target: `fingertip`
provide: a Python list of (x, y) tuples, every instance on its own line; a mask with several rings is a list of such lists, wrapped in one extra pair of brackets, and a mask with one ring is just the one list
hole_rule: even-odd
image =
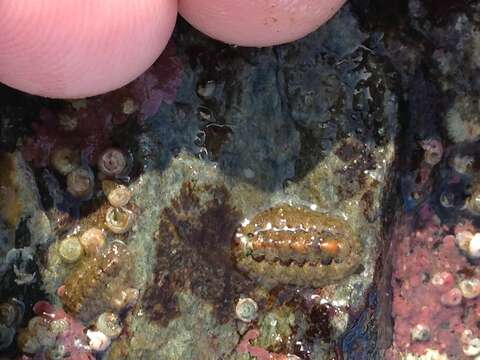
[(293, 41), (301, 38), (315, 30), (334, 15), (346, 0), (299, 0), (281, 1), (269, 0), (263, 1), (239, 0), (179, 0), (179, 13), (193, 26), (213, 38), (230, 44), (261, 47), (281, 44)]
[(151, 65), (165, 48), (173, 30), (177, 14), (177, 0), (61, 0), (22, 0), (8, 1), (0, 1), (0, 81), (10, 86), (32, 94), (55, 98), (80, 98), (104, 93), (123, 86), (137, 77)]

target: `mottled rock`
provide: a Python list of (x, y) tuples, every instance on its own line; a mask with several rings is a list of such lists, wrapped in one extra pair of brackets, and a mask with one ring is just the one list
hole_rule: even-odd
[[(383, 234), (382, 209), (384, 199), (393, 188), (388, 179), (391, 169), (397, 131), (398, 102), (395, 76), (387, 60), (362, 44), (369, 38), (359, 27), (348, 5), (332, 21), (315, 33), (299, 42), (274, 48), (258, 49), (234, 48), (213, 42), (195, 33), (184, 23), (180, 24), (174, 39), (182, 66), (182, 82), (173, 103), (160, 106), (157, 113), (145, 121), (146, 129), (139, 138), (145, 171), (138, 183), (131, 187), (137, 204), (144, 210), (128, 243), (145, 262), (135, 266), (135, 280), (145, 288), (137, 310), (125, 321), (131, 337), (128, 341), (128, 358), (154, 359), (161, 354), (171, 358), (241, 358), (241, 354), (230, 353), (238, 340), (235, 305), (238, 298), (250, 297), (259, 303), (259, 320), (288, 300), (280, 294), (289, 289), (279, 282), (258, 281), (254, 271), (243, 274), (232, 260), (231, 241), (242, 220), (282, 203), (299, 204), (315, 204), (320, 212), (349, 225), (339, 232), (352, 237), (352, 253), (361, 248), (361, 265), (350, 267), (338, 277), (331, 275), (326, 287), (322, 281), (292, 281), (297, 287), (324, 286), (312, 302), (359, 311), (364, 307), (367, 290), (372, 284), (379, 242)], [(317, 336), (307, 337), (310, 315), (293, 302), (285, 307), (298, 313), (294, 318), (299, 343), (311, 352), (311, 359), (331, 356), (335, 352), (330, 343)], [(341, 315), (324, 318), (332, 329), (332, 338), (340, 338), (350, 316), (342, 310)], [(303, 354), (292, 341), (280, 349), (282, 353)], [(112, 345), (112, 354), (125, 354), (126, 341)], [(192, 96), (207, 83), (215, 83), (206, 96), (203, 90)], [(263, 344), (267, 349), (274, 344), (266, 339)]]

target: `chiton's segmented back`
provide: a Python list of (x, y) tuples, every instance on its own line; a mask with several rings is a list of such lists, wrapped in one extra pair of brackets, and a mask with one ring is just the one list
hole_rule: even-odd
[(281, 283), (305, 286), (323, 286), (342, 279), (354, 272), (360, 264), (362, 248), (351, 227), (345, 220), (303, 207), (287, 205), (283, 204), (262, 212), (249, 219), (245, 220), (236, 232), (233, 246), (234, 256), (239, 268), (247, 272), (252, 276), (271, 284)]

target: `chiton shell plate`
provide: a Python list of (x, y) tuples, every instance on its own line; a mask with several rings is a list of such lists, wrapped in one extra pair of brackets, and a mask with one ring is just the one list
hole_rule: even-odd
[(116, 241), (110, 244), (97, 255), (89, 257), (85, 257), (67, 277), (65, 280), (63, 293), (60, 297), (66, 311), (83, 321), (90, 321), (102, 313), (116, 310), (112, 302), (122, 290), (131, 286), (132, 281), (131, 276), (131, 272), (133, 268), (133, 258), (128, 248), (125, 244)]
[(259, 213), (249, 219), (245, 219), (237, 230), (234, 238), (233, 251), (237, 266), (251, 276), (271, 285), (280, 284), (286, 284), (318, 287), (327, 285), (343, 279), (356, 271), (361, 263), (362, 246), (348, 222), (343, 219), (305, 207), (282, 204)]

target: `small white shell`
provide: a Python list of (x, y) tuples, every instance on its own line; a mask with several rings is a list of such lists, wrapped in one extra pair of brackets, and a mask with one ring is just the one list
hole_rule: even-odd
[(480, 294), (480, 280), (475, 278), (471, 278), (473, 279), (466, 279), (461, 281), (458, 285), (463, 295), (466, 299), (473, 299), (479, 296)]
[(469, 251), (469, 246), (471, 241), (474, 236), (470, 231), (462, 231), (457, 234), (456, 235), (456, 242), (460, 249), (466, 253), (470, 252)]
[(474, 191), (467, 200), (466, 203), (466, 208), (472, 213), (477, 215), (480, 214), (480, 193), (478, 190), (478, 184), (477, 186), (477, 190)]
[(480, 354), (480, 338), (472, 338), (468, 343), (463, 346), (463, 351), (466, 356), (475, 356)]
[(104, 312), (97, 318), (96, 325), (97, 330), (100, 331), (106, 335), (111, 338), (115, 338), (119, 336), (122, 331), (122, 327), (120, 323), (119, 317), (114, 313)]
[(9, 327), (14, 327), (18, 325), (23, 319), (24, 314), (25, 310), (25, 306), (24, 303), (14, 298), (6, 302), (0, 304), (0, 324)]
[(76, 169), (80, 164), (80, 157), (76, 151), (68, 147), (62, 147), (53, 151), (51, 158), (51, 163), (54, 169), (61, 174), (65, 176)]
[(81, 199), (89, 197), (93, 193), (94, 185), (94, 176), (90, 169), (84, 168), (77, 168), (68, 174), (66, 180), (67, 186), (67, 190), (73, 197)]
[(66, 319), (53, 319), (48, 325), (48, 330), (55, 334), (60, 334), (67, 330), (68, 329), (70, 325), (68, 320)]
[(107, 197), (110, 204), (114, 207), (122, 207), (128, 204), (132, 196), (131, 192), (126, 186), (122, 185), (118, 185), (108, 193)]
[(70, 263), (76, 262), (83, 254), (83, 249), (77, 237), (73, 236), (66, 238), (60, 242), (58, 250), (61, 257), (65, 262)]
[(95, 352), (102, 352), (106, 350), (107, 350), (111, 343), (111, 342), (110, 338), (100, 331), (96, 331), (89, 330), (88, 329), (86, 334), (89, 341), (89, 349)]
[(257, 317), (258, 307), (257, 303), (252, 299), (250, 298), (240, 298), (237, 303), (235, 310), (236, 315), (238, 319), (244, 322), (251, 322)]
[(115, 148), (108, 148), (100, 155), (97, 164), (99, 171), (105, 175), (109, 177), (116, 177), (122, 174), (126, 170), (127, 166), (127, 159), (123, 151), (119, 149)]
[(134, 215), (130, 210), (123, 208), (118, 208), (110, 207), (107, 211), (105, 219), (105, 223), (109, 230), (116, 234), (123, 234), (129, 231), (133, 225)]
[(480, 233), (476, 233), (471, 240), (469, 244), (468, 251), (468, 256), (473, 259), (475, 259), (480, 258)]
[(474, 158), (470, 156), (463, 156), (457, 155), (455, 156), (454, 156), (450, 163), (454, 170), (461, 174), (467, 175), (468, 174), (472, 171), (472, 166), (474, 162)]
[(129, 307), (133, 306), (137, 303), (139, 296), (139, 291), (136, 289), (132, 288), (128, 288), (119, 292), (119, 293), (116, 297), (112, 298), (111, 303), (112, 306), (119, 311)]
[(122, 107), (122, 112), (126, 115), (130, 115), (134, 113), (137, 109), (137, 106), (132, 98), (128, 98), (123, 102)]
[(97, 253), (99, 249), (100, 249), (104, 246), (106, 241), (106, 237), (103, 231), (98, 228), (92, 227), (85, 231), (81, 236), (79, 240), (85, 252), (89, 255), (93, 255)]
[(430, 339), (431, 332), (429, 327), (425, 325), (421, 324), (417, 324), (410, 330), (410, 334), (412, 341), (416, 341), (420, 342), (427, 341)]
[(463, 344), (468, 344), (471, 340), (473, 338), (473, 334), (472, 330), (468, 329), (465, 329), (462, 333), (460, 339), (460, 340), (462, 343)]

